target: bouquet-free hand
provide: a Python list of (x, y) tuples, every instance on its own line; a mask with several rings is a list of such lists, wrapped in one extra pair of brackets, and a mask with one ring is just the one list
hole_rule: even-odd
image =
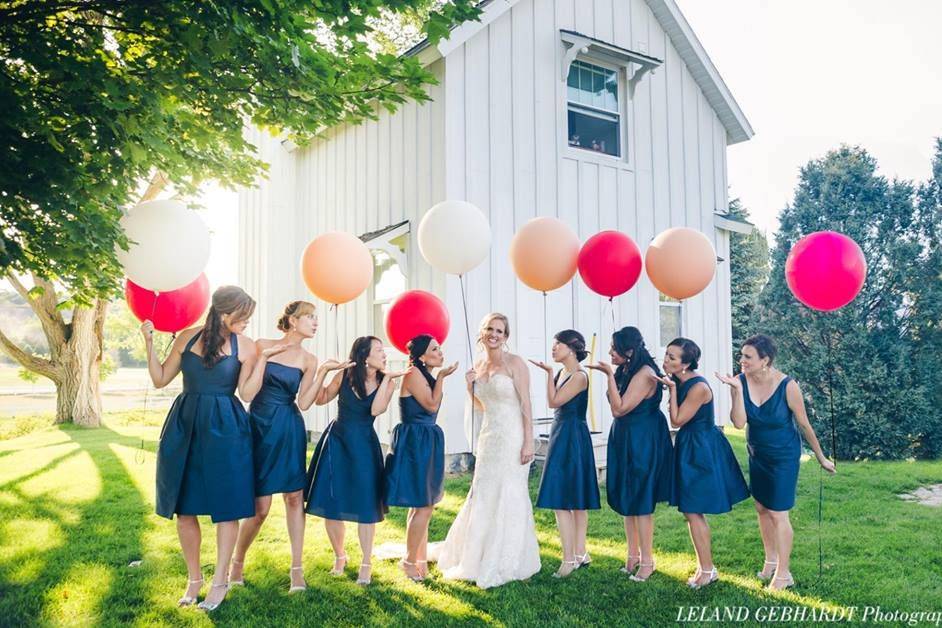
[(587, 364), (586, 367), (590, 369), (597, 370), (604, 373), (608, 376), (612, 376), (614, 373), (614, 371), (611, 364), (603, 361), (600, 361), (595, 364)]

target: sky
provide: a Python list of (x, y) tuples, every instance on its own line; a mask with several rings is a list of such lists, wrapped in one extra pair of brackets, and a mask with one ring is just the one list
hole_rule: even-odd
[(791, 201), (802, 165), (843, 144), (863, 146), (877, 160), (880, 175), (918, 181), (928, 179), (935, 137), (942, 136), (942, 0), (675, 0), (753, 127), (756, 135), (749, 141), (728, 147), (730, 198), (739, 196), (759, 227), (771, 235), (777, 227), (777, 213)]

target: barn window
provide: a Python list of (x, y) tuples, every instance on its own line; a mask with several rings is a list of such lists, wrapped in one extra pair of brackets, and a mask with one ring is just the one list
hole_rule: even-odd
[(682, 317), (682, 303), (663, 294), (659, 294), (658, 311), (659, 337), (659, 345), (662, 349), (666, 349), (668, 343), (672, 340), (683, 335)]
[(408, 221), (371, 233), (360, 236), (368, 247), (373, 258), (374, 270), (370, 294), (371, 309), (370, 314), (371, 333), (382, 340), (385, 346), (390, 346), (385, 331), (385, 316), (393, 299), (408, 288), (407, 271), (408, 248), (410, 231)]
[(597, 152), (617, 157), (621, 156), (621, 114), (619, 106), (619, 84), (617, 71), (580, 60), (571, 62), (567, 82), (568, 117), (568, 142), (571, 147)]

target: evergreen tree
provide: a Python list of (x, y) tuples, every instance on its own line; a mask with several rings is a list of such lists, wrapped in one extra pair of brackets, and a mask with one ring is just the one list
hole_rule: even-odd
[[(765, 233), (755, 230), (749, 234), (731, 233), (730, 241), (731, 312), (733, 364), (738, 363), (740, 349), (744, 340), (754, 333), (754, 312), (757, 299), (769, 276), (769, 248)], [(730, 202), (727, 215), (738, 220), (748, 221), (750, 214), (737, 197)]]
[[(928, 259), (933, 240), (937, 242), (938, 217), (921, 219), (914, 208), (915, 192), (913, 184), (876, 175), (876, 161), (862, 148), (844, 146), (803, 167), (793, 203), (782, 210), (772, 258), (772, 273), (759, 301), (757, 330), (773, 335), (780, 347), (779, 367), (800, 382), (810, 405), (812, 422), (827, 450), (831, 449), (828, 385), (829, 364), (833, 365), (833, 391), (838, 459), (930, 457), (937, 453), (931, 438), (942, 426), (939, 405), (931, 402), (925, 373), (937, 373), (940, 357), (923, 353), (916, 331), (926, 329), (923, 303), (929, 275), (939, 277), (937, 246), (933, 268), (918, 268), (920, 259)], [(813, 311), (796, 301), (785, 284), (784, 267), (788, 252), (799, 238), (820, 230), (834, 230), (850, 236), (861, 246), (869, 267), (866, 283), (857, 298), (839, 311), (827, 313)], [(916, 365), (912, 356), (920, 354), (927, 363)]]

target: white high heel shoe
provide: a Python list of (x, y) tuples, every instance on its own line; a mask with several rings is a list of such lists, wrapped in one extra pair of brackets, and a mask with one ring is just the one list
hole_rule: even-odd
[[(192, 596), (185, 595), (181, 597), (178, 601), (178, 606), (180, 607), (189, 606), (195, 604), (197, 601), (198, 593), (197, 596)], [(200, 585), (205, 581), (202, 577), (197, 580), (188, 580), (188, 590), (190, 585), (199, 583)]]

